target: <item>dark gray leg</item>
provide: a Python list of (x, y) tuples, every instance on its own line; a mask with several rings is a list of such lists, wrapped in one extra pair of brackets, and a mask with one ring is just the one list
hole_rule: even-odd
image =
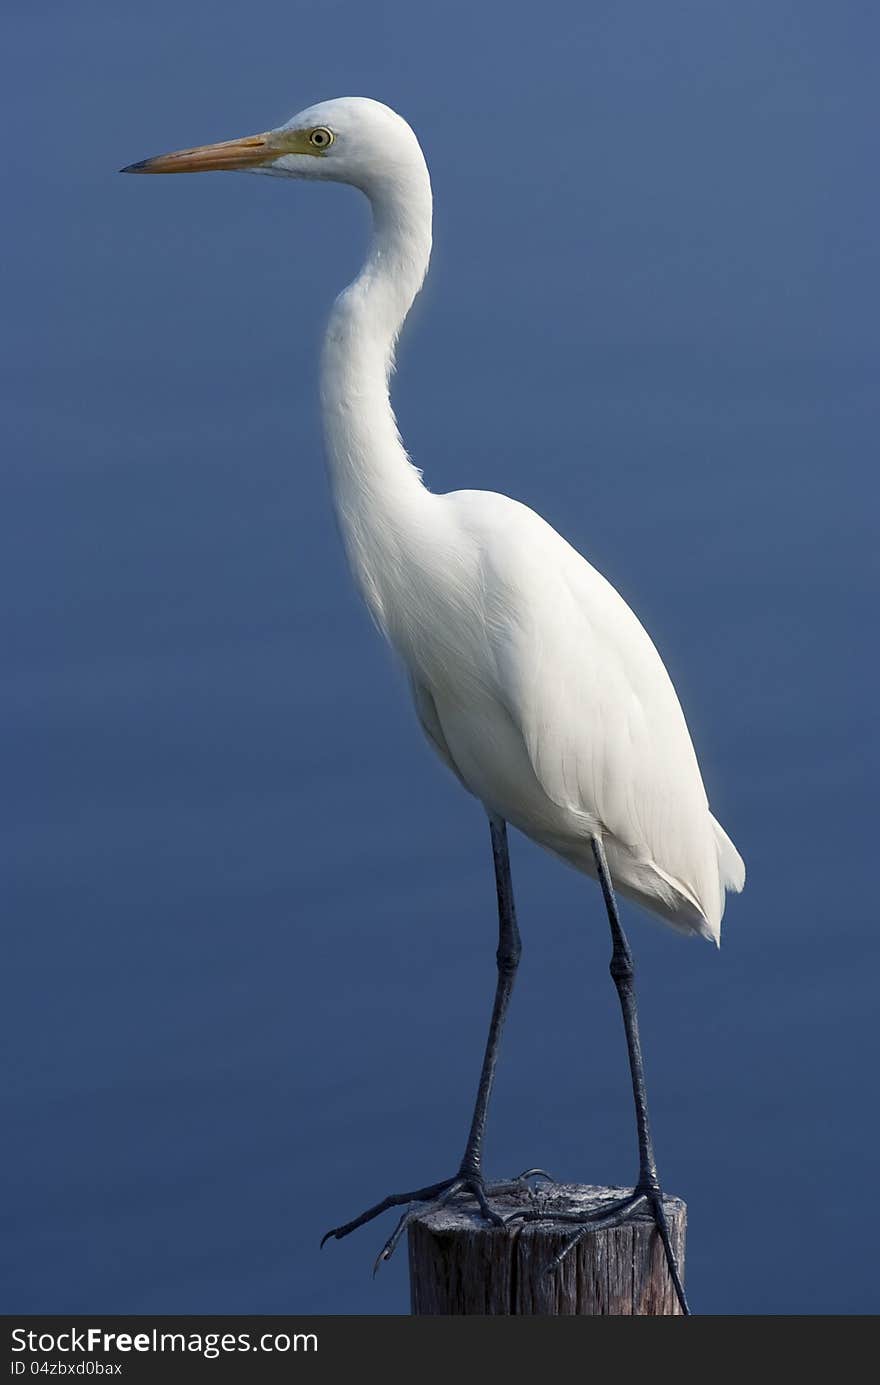
[(639, 1033), (632, 954), (620, 922), (617, 906), (603, 845), (599, 839), (594, 836), (592, 846), (610, 924), (612, 939), (612, 954), (609, 970), (617, 989), (624, 1021), (636, 1114), (639, 1150), (639, 1186), (647, 1189), (659, 1184), (649, 1120), (646, 1085)]
[(521, 954), (521, 941), (516, 919), (505, 821), (491, 815), (490, 828), (496, 884), (499, 921), (499, 941), (496, 957), (498, 976), (490, 1026), (472, 1121), (459, 1174), (463, 1178), (480, 1175), (482, 1148), (489, 1102), (493, 1085), (503, 1027)]
[[(410, 1219), (410, 1204), (436, 1200), (447, 1201), (460, 1191), (470, 1194), (475, 1198), (484, 1217), (496, 1225), (504, 1221), (489, 1205), (481, 1168), (482, 1149), (489, 1103), (494, 1080), (502, 1032), (521, 952), (521, 942), (516, 920), (505, 823), (503, 819), (490, 815), (490, 826), (499, 915), (499, 942), (496, 955), (498, 976), (489, 1032), (479, 1082), (475, 1107), (462, 1161), (456, 1177), (406, 1193), (391, 1195), (350, 1222), (327, 1232), (320, 1244), (331, 1238), (341, 1239), (392, 1207), (407, 1207), (379, 1255), (376, 1265), (391, 1257)], [(535, 1174), (543, 1174), (543, 1170), (529, 1170), (522, 1178)]]
[(632, 954), (620, 922), (615, 896), (602, 840), (594, 835), (592, 845), (613, 939), (610, 972), (617, 989), (624, 1021), (636, 1114), (639, 1151), (639, 1177), (635, 1192), (645, 1196), (653, 1214), (662, 1239), (670, 1272), (683, 1313), (688, 1314), (689, 1310), (668, 1230), (654, 1152), (649, 1119), (646, 1084), (639, 1032)]
[(639, 1150), (639, 1179), (631, 1195), (609, 1203), (592, 1213), (585, 1214), (531, 1210), (514, 1213), (508, 1220), (540, 1221), (549, 1219), (576, 1224), (578, 1228), (548, 1268), (553, 1271), (584, 1236), (619, 1224), (646, 1210), (652, 1214), (662, 1240), (669, 1270), (683, 1314), (688, 1315), (689, 1310), (676, 1259), (670, 1240), (654, 1153), (648, 1113), (647, 1094), (638, 1024), (632, 955), (620, 922), (615, 895), (601, 838), (593, 837), (591, 843), (608, 915), (612, 937), (612, 955), (610, 968), (619, 996), (626, 1035), (636, 1115)]

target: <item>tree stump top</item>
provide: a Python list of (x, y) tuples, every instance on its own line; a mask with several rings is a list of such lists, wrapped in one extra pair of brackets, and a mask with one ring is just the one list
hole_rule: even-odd
[[(416, 1215), (408, 1231), (413, 1314), (596, 1315), (675, 1315), (680, 1312), (659, 1235), (650, 1213), (639, 1213), (621, 1226), (587, 1234), (554, 1271), (547, 1268), (578, 1228), (574, 1224), (553, 1220), (557, 1213), (594, 1212), (632, 1189), (545, 1183), (533, 1187), (512, 1183), (492, 1189), (491, 1204), (503, 1215), (522, 1210), (545, 1212), (543, 1219), (495, 1227), (483, 1222), (472, 1199), (455, 1200), (443, 1206), (431, 1205)], [(683, 1268), (686, 1208), (681, 1199), (665, 1196), (664, 1205), (673, 1247)]]

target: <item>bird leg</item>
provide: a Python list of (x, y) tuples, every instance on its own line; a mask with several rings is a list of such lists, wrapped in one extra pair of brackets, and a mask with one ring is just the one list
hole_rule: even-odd
[(637, 1203), (644, 1197), (656, 1223), (664, 1248), (670, 1274), (683, 1314), (688, 1315), (689, 1309), (676, 1258), (670, 1239), (654, 1152), (648, 1109), (647, 1092), (639, 1030), (632, 954), (620, 921), (617, 904), (602, 840), (599, 836), (593, 836), (591, 843), (608, 916), (612, 937), (612, 954), (610, 971), (618, 992), (624, 1022), (636, 1115), (639, 1152), (639, 1177), (629, 1210), (624, 1209), (623, 1216), (631, 1216)]
[(460, 1177), (480, 1177), (482, 1149), (489, 1103), (495, 1075), (502, 1031), (522, 950), (515, 910), (507, 840), (506, 824), (503, 819), (491, 815), (490, 825), (499, 919), (499, 941), (496, 958), (498, 976), (492, 1014), (473, 1117), (459, 1173)]
[(617, 1226), (647, 1210), (653, 1217), (662, 1241), (671, 1278), (683, 1315), (689, 1315), (689, 1310), (675, 1254), (672, 1247), (655, 1158), (649, 1120), (646, 1084), (639, 1032), (632, 955), (620, 921), (614, 892), (603, 844), (597, 835), (592, 840), (592, 848), (608, 915), (612, 937), (610, 972), (618, 992), (625, 1028), (637, 1124), (639, 1152), (639, 1178), (632, 1194), (586, 1214), (548, 1214), (547, 1210), (530, 1210), (514, 1213), (507, 1219), (529, 1221), (550, 1220), (578, 1223), (578, 1228), (548, 1268), (552, 1272), (587, 1234)]
[(498, 974), (492, 1014), (473, 1116), (461, 1164), (455, 1177), (416, 1190), (387, 1197), (350, 1222), (328, 1231), (321, 1241), (322, 1246), (329, 1238), (341, 1239), (392, 1207), (406, 1208), (379, 1254), (375, 1268), (391, 1256), (415, 1212), (414, 1204), (434, 1202), (445, 1203), (460, 1194), (473, 1197), (484, 1220), (494, 1225), (502, 1225), (504, 1218), (489, 1205), (488, 1196), (520, 1184), (533, 1175), (549, 1178), (542, 1170), (529, 1170), (511, 1183), (486, 1187), (482, 1172), (482, 1149), (490, 1098), (494, 1080), (503, 1027), (521, 954), (521, 941), (516, 919), (505, 821), (490, 814), (490, 826), (499, 915), (499, 941), (496, 957)]

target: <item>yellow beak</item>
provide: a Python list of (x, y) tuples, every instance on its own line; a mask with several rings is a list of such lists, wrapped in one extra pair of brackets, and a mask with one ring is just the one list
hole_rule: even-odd
[(156, 174), (235, 170), (255, 167), (271, 162), (285, 152), (272, 140), (272, 132), (232, 140), (159, 155), (129, 165), (121, 169), (121, 173)]

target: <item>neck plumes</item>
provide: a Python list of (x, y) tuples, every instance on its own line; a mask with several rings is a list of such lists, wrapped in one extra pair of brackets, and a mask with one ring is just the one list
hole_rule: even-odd
[(364, 189), (372, 205), (373, 233), (369, 253), (360, 274), (335, 303), (327, 330), (322, 360), (321, 397), (328, 467), (338, 519), (353, 573), (376, 620), (387, 628), (385, 605), (388, 581), (405, 568), (406, 556), (417, 539), (420, 514), (430, 499), (401, 442), (388, 394), (397, 337), (426, 273), (430, 254), (432, 197), (428, 172), (418, 147), (406, 165), (386, 173), (381, 182)]

